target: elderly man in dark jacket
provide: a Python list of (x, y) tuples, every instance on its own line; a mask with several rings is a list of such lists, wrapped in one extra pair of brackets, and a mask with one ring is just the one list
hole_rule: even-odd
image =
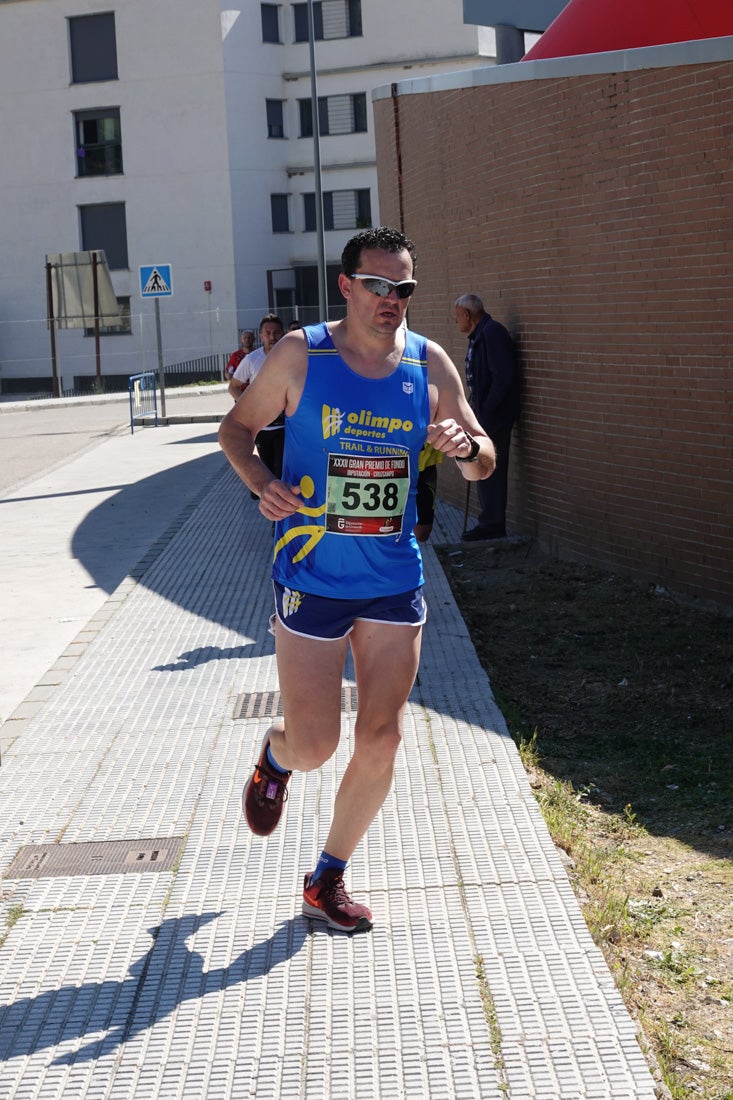
[(495, 471), (490, 478), (476, 483), (481, 509), (476, 526), (462, 535), (464, 541), (474, 541), (505, 537), (509, 454), (512, 427), (520, 412), (520, 380), (515, 347), (507, 329), (485, 311), (483, 301), (476, 294), (464, 294), (455, 301), (455, 319), (460, 331), (469, 337), (465, 365), (470, 404), (480, 424), (494, 442), (497, 458)]

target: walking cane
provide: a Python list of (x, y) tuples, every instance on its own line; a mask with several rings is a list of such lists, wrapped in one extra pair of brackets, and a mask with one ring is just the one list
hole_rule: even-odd
[(463, 527), (462, 533), (465, 534), (467, 529), (469, 509), (469, 500), (470, 496), (471, 482), (467, 480), (466, 485), (466, 494), (464, 514)]

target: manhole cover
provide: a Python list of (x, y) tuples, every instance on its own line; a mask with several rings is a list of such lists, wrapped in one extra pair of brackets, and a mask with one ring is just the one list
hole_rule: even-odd
[(3, 877), (14, 879), (28, 879), (83, 875), (97, 875), (167, 871), (173, 867), (186, 839), (179, 836), (130, 840), (57, 844), (28, 845), (21, 848)]
[[(235, 720), (255, 718), (272, 718), (283, 715), (282, 704), (279, 690), (243, 694), (238, 696), (235, 703), (233, 716)], [(342, 686), (341, 697), (341, 708), (343, 713), (355, 713), (357, 704), (357, 699), (355, 686), (348, 684)]]

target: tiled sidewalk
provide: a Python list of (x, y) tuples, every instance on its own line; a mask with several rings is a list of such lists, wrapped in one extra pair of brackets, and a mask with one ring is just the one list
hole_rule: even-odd
[[(219, 1098), (376, 1100), (509, 1097), (513, 1100), (651, 1100), (655, 1092), (633, 1026), (586, 926), (434, 553), (425, 551), (429, 610), (420, 674), (410, 700), (394, 789), (351, 864), (348, 885), (376, 914), (373, 933), (350, 937), (316, 928), (300, 915), (302, 879), (322, 846), (339, 777), (350, 755), (352, 691), (346, 690), (342, 745), (322, 771), (294, 777), (283, 823), (267, 842), (251, 836), (240, 814), (240, 797), (278, 694), (273, 644), (268, 632), (270, 530), (223, 459), (221, 469), (181, 522), (105, 605), (84, 646), (4, 754), (0, 777), (0, 867), (4, 875), (21, 846), (128, 840), (132, 855), (186, 840), (173, 869), (2, 879), (0, 886), (0, 1096), (12, 1098)], [(433, 539), (456, 541), (461, 517), (442, 505)]]

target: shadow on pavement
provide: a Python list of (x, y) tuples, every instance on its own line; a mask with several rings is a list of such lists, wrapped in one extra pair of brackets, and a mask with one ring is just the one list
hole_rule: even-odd
[(115, 981), (90, 982), (62, 987), (0, 1005), (0, 1060), (31, 1056), (37, 1051), (72, 1041), (90, 1033), (107, 1032), (78, 1050), (67, 1052), (54, 1060), (55, 1065), (93, 1061), (115, 1050), (175, 1011), (181, 1004), (268, 974), (276, 966), (292, 958), (300, 951), (308, 936), (308, 922), (299, 916), (281, 924), (270, 937), (248, 948), (226, 966), (204, 970), (202, 955), (188, 948), (185, 941), (202, 927), (221, 916), (219, 911), (166, 920), (149, 931), (153, 941), (148, 951), (129, 968), (130, 977)]
[(260, 647), (252, 644), (248, 644), (224, 649), (218, 646), (207, 646), (180, 653), (177, 662), (153, 666), (153, 671), (165, 671), (172, 672), (189, 670), (213, 660), (238, 660), (259, 655)]
[[(170, 501), (178, 499), (184, 502), (195, 498), (226, 464), (220, 452), (213, 453), (150, 476), (133, 484), (127, 485), (88, 514), (74, 532), (71, 547), (73, 555), (89, 573), (98, 587), (110, 595), (144, 556), (148, 549), (164, 532), (155, 530), (156, 520), (164, 508), (170, 513)], [(201, 438), (198, 442), (205, 442), (209, 436)]]

